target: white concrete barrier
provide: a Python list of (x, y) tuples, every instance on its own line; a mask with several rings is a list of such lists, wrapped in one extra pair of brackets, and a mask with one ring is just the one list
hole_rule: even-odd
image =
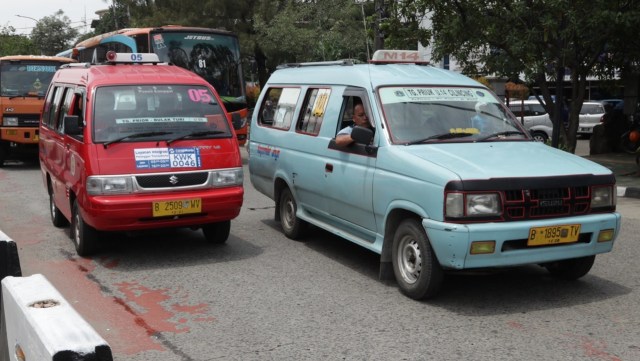
[(2, 308), (4, 321), (2, 326), (6, 328), (7, 361), (113, 361), (110, 346), (97, 333), (71, 306), (43, 275), (36, 274), (28, 277), (19, 277), (7, 276), (2, 281)]

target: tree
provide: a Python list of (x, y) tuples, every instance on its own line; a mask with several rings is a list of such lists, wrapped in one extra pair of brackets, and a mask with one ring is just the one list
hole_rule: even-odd
[[(540, 1), (488, 0), (449, 1), (429, 0), (416, 0), (408, 3), (431, 14), (434, 56), (438, 60), (449, 53), (461, 63), (467, 75), (494, 74), (510, 76), (523, 73), (526, 81), (539, 87), (545, 107), (552, 116), (554, 123), (553, 145), (557, 147), (561, 136), (565, 139), (567, 148), (573, 151), (575, 147), (579, 111), (585, 96), (587, 76), (595, 74), (596, 64), (613, 38), (620, 37), (616, 30), (621, 26), (630, 29), (623, 24), (626, 18), (628, 26), (636, 26), (629, 21), (629, 16), (619, 15), (631, 11), (637, 12), (640, 4), (632, 1), (611, 2), (607, 0), (577, 1), (552, 0)], [(567, 131), (564, 135), (562, 103), (565, 74), (570, 77), (570, 110)], [(551, 90), (555, 86), (557, 103), (551, 100)]]
[(0, 28), (0, 56), (13, 55), (29, 55), (38, 53), (37, 48), (28, 37), (21, 35), (15, 34), (15, 28), (9, 26)]
[(79, 31), (69, 26), (71, 20), (66, 16), (62, 10), (59, 10), (51, 16), (47, 16), (38, 21), (31, 34), (31, 38), (33, 42), (40, 51), (42, 55), (54, 55), (65, 50), (73, 46), (72, 41), (77, 38)]

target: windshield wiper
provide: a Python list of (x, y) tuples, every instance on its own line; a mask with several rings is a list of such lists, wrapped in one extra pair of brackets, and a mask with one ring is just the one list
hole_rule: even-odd
[(433, 135), (426, 138), (421, 139), (412, 141), (405, 144), (406, 145), (412, 145), (426, 142), (433, 139), (442, 140), (449, 139), (466, 137), (475, 135), (473, 134), (475, 133), (459, 132), (461, 133), (446, 133)]
[(136, 133), (125, 136), (112, 140), (103, 143), (103, 147), (106, 149), (110, 144), (117, 143), (127, 139), (131, 139), (148, 137), (172, 134), (172, 132), (160, 131), (156, 131), (152, 132), (146, 132)]
[(512, 131), (504, 131), (491, 134), (481, 138), (477, 139), (476, 142), (480, 142), (485, 141), (492, 138), (501, 136), (518, 135), (524, 135), (524, 133), (520, 131), (514, 130)]
[(206, 131), (202, 131), (194, 132), (182, 135), (166, 141), (167, 145), (168, 145), (178, 140), (189, 138), (200, 137), (209, 135), (222, 134), (226, 133), (225, 131), (215, 130), (208, 130)]

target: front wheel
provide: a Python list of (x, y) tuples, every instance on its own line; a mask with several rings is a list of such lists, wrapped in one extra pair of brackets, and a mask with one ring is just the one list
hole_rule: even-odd
[(89, 256), (95, 252), (96, 245), (98, 241), (99, 233), (96, 229), (85, 223), (81, 215), (77, 201), (74, 201), (72, 213), (71, 236), (75, 246), (77, 254), (82, 257), (86, 257)]
[(230, 233), (230, 221), (222, 221), (224, 222), (213, 223), (202, 227), (203, 234), (208, 243), (217, 244), (221, 244), (226, 242)]
[(635, 154), (638, 150), (640, 146), (640, 142), (634, 142), (630, 139), (629, 138), (629, 133), (626, 133), (623, 137), (621, 141), (621, 147), (626, 153), (631, 154)]
[(595, 259), (595, 255), (591, 256), (565, 260), (553, 262), (545, 265), (547, 269), (553, 276), (567, 280), (575, 280), (580, 278), (587, 274), (593, 266)]
[(395, 232), (393, 240), (392, 259), (394, 272), (396, 280), (402, 293), (413, 299), (423, 299), (435, 296), (438, 292), (442, 283), (444, 273), (431, 247), (425, 231), (419, 221), (415, 219), (406, 219), (398, 227)]
[(279, 210), (281, 226), (286, 237), (296, 240), (301, 238), (304, 234), (308, 226), (308, 223), (298, 218), (296, 214), (297, 210), (297, 204), (291, 192), (287, 187), (281, 191), (279, 206)]

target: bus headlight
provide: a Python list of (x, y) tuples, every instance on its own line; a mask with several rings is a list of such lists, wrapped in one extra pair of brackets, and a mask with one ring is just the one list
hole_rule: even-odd
[(18, 117), (3, 117), (3, 126), (18, 126)]
[(448, 217), (456, 218), (467, 217), (477, 217), (500, 216), (502, 209), (500, 201), (500, 197), (498, 193), (447, 193), (445, 207), (446, 207), (445, 214)]
[(98, 177), (92, 176), (87, 179), (86, 185), (88, 194), (93, 195), (127, 194), (132, 193), (133, 189), (131, 177), (127, 176), (121, 177)]
[(593, 186), (591, 190), (591, 208), (611, 207), (616, 204), (616, 194), (613, 190), (613, 186)]

